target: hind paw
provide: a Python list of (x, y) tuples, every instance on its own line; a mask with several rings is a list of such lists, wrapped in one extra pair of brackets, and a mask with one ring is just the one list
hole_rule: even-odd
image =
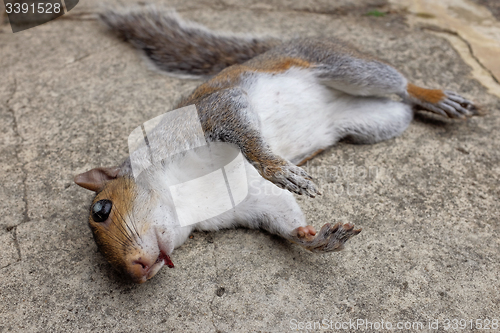
[(444, 117), (457, 119), (464, 119), (479, 114), (477, 106), (472, 102), (468, 100), (454, 92), (448, 91), (444, 91), (444, 96), (439, 102), (435, 103), (431, 103), (423, 101), (419, 101), (418, 104), (427, 110), (438, 114)]
[(352, 237), (360, 233), (362, 229), (354, 229), (354, 225), (349, 223), (345, 224), (338, 223), (332, 226), (329, 222), (322, 227), (320, 231), (316, 233), (314, 229), (310, 226), (297, 228), (293, 232), (291, 241), (300, 245), (312, 252), (328, 252), (339, 251), (343, 249), (345, 243)]

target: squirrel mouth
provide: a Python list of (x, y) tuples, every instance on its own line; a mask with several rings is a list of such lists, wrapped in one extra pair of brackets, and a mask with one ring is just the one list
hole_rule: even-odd
[[(156, 263), (158, 263), (162, 261), (164, 262), (164, 264), (170, 268), (174, 268), (174, 265), (169, 256), (165, 251), (166, 249), (164, 245), (164, 244), (160, 238), (160, 233), (157, 231), (156, 233), (157, 243), (159, 247), (160, 252), (158, 257), (156, 261)], [(163, 231), (162, 234), (164, 233)]]
[(157, 259), (153, 265), (152, 265), (141, 279), (141, 283), (145, 282), (145, 281), (150, 279), (165, 265), (173, 269), (174, 265), (170, 258), (165, 252), (161, 251)]
[(170, 268), (174, 268), (174, 265), (170, 258), (165, 252), (161, 251), (156, 261), (156, 263), (158, 263), (162, 261), (164, 262), (164, 264)]

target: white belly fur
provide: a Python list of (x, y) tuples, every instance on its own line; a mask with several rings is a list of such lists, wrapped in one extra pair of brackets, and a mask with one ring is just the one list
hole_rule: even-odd
[(353, 139), (363, 143), (374, 143), (400, 135), (407, 127), (412, 120), (413, 114), (410, 106), (387, 98), (354, 96), (322, 85), (312, 72), (306, 69), (293, 68), (281, 74), (258, 74), (245, 88), (248, 94), (253, 111), (257, 113), (260, 119), (262, 132), (273, 152), (295, 163), (310, 155), (316, 151), (332, 145), (346, 135), (354, 135)]
[(273, 152), (291, 161), (295, 162), (319, 149), (332, 145), (338, 138), (338, 133), (332, 123), (334, 117), (332, 113), (341, 103), (338, 99), (345, 94), (328, 88), (318, 82), (317, 78), (308, 70), (293, 68), (282, 74), (260, 74), (246, 87), (252, 108), (259, 116), (263, 135)]

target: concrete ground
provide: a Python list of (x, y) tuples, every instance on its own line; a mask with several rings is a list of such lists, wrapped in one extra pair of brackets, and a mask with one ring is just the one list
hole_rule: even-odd
[[(420, 114), (402, 136), (376, 145), (337, 144), (307, 166), (325, 192), (322, 198), (298, 200), (312, 225), (319, 227), (326, 222), (355, 222), (364, 231), (349, 242), (343, 252), (316, 256), (264, 232), (242, 229), (208, 233), (198, 232), (173, 254), (175, 269), (164, 269), (144, 285), (133, 285), (121, 279), (98, 252), (87, 223), (88, 206), (93, 195), (71, 182), (74, 175), (94, 167), (115, 165), (127, 156), (127, 136), (139, 124), (173, 108), (176, 102), (201, 82), (167, 77), (147, 70), (139, 55), (130, 47), (111, 37), (92, 17), (101, 1), (85, 0), (66, 16), (38, 27), (14, 35), (4, 23), (0, 35), (0, 320), (0, 332), (251, 332), (280, 332), (311, 328), (326, 319), (324, 326), (308, 331), (333, 331), (343, 325), (343, 331), (374, 330), (382, 324), (422, 331), (443, 331), (455, 319), (476, 330), (480, 324), (493, 328), (500, 315), (499, 273), (500, 269), (500, 114), (499, 73), (482, 62), (500, 45), (499, 22), (481, 5), (489, 1), (447, 1), (443, 11), (461, 20), (461, 31), (435, 26), (446, 21), (424, 7), (418, 11), (384, 0), (300, 1), (220, 0), (215, 3), (177, 0), (164, 3), (177, 8), (182, 16), (219, 30), (285, 36), (336, 36), (349, 40), (400, 69), (412, 82), (429, 87), (447, 87), (481, 104), (489, 114), (464, 121), (446, 121)], [(478, 50), (466, 33), (473, 30), (491, 41)], [(461, 49), (450, 40), (453, 36), (469, 46)], [(461, 17), (459, 8), (474, 18)]]

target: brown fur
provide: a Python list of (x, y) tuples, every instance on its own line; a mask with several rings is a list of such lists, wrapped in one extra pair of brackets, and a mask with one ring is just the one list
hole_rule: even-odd
[(297, 67), (306, 68), (311, 67), (311, 63), (300, 58), (284, 57), (282, 58), (269, 60), (259, 63), (251, 65), (234, 65), (223, 70), (217, 75), (208, 81), (199, 86), (194, 92), (180, 103), (177, 107), (178, 108), (192, 104), (196, 104), (198, 100), (212, 93), (229, 87), (233, 87), (237, 85), (245, 74), (249, 74), (253, 72), (276, 74), (284, 72), (292, 67)]
[(407, 91), (410, 96), (419, 100), (433, 104), (438, 103), (443, 100), (446, 96), (442, 90), (436, 89), (428, 89), (419, 87), (415, 85), (409, 83), (407, 87)]
[(132, 207), (131, 204), (134, 200), (135, 196), (135, 183), (132, 178), (124, 177), (119, 177), (109, 181), (101, 192), (97, 194), (92, 203), (92, 205), (100, 200), (107, 199), (113, 201), (113, 207), (107, 221), (99, 223), (92, 220), (92, 216), (89, 217), (89, 223), (93, 232), (94, 238), (100, 250), (113, 266), (117, 268), (126, 266), (125, 260), (127, 252), (135, 247), (133, 245), (135, 241), (134, 236), (134, 232), (128, 229), (123, 217), (130, 215)]

